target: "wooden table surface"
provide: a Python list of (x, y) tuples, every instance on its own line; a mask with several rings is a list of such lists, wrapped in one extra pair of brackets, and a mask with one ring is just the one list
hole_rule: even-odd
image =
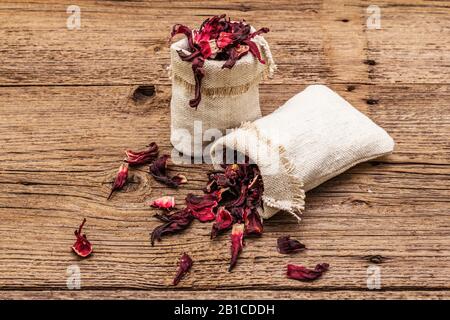
[[(164, 1), (70, 1), (81, 8), (81, 29), (67, 30), (67, 1), (25, 1), (3, 0), (0, 4), (0, 216), (0, 298), (294, 298), (450, 298), (450, 4), (446, 1), (319, 1)], [(171, 88), (166, 69), (169, 63), (167, 37), (174, 22), (197, 26), (205, 17), (222, 13), (246, 20), (258, 27), (267, 26), (272, 30), (267, 36), (279, 69), (273, 79), (264, 81), (260, 88), (263, 113), (267, 114), (309, 84), (322, 83), (328, 85), (389, 132), (396, 142), (395, 152), (387, 157), (359, 165), (308, 193), (304, 220), (298, 225), (289, 215), (281, 213), (266, 222), (263, 238), (249, 240), (235, 270), (228, 274), (229, 246), (227, 235), (215, 241), (209, 241), (210, 224), (193, 223), (189, 230), (178, 236), (168, 237), (154, 247), (149, 246), (149, 232), (160, 223), (145, 202), (161, 195), (174, 195), (181, 200), (189, 192), (201, 193), (209, 165), (174, 166), (173, 170), (187, 174), (190, 183), (176, 191), (161, 186), (148, 175), (145, 168), (132, 173), (129, 186), (110, 201), (105, 200), (125, 148), (138, 149), (154, 140), (169, 153), (169, 104)], [(320, 262), (329, 262), (330, 270), (318, 281), (306, 283), (285, 279), (285, 265), (290, 262), (312, 266)], [(75, 230), (85, 216), (87, 220), (85, 232), (94, 245), (95, 255), (82, 261), (71, 252)], [(275, 250), (276, 238), (288, 234), (300, 240), (310, 249), (294, 256), (281, 256)], [(180, 253), (189, 252), (195, 261), (192, 273), (176, 287), (170, 285)], [(368, 4), (378, 5), (381, 10), (381, 29), (367, 28)], [(81, 290), (71, 290), (67, 288), (68, 270), (78, 265), (81, 273)], [(367, 274), (372, 272), (375, 265), (381, 276), (381, 290), (368, 290)], [(154, 86), (154, 94), (132, 98), (138, 85)]]

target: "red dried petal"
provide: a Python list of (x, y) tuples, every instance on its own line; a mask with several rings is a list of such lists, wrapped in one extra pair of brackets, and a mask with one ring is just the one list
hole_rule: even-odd
[(178, 174), (170, 178), (167, 174), (167, 163), (170, 158), (170, 155), (163, 155), (154, 161), (150, 167), (150, 173), (157, 181), (162, 183), (172, 188), (178, 188), (180, 184), (184, 184), (188, 182), (184, 175)]
[(86, 223), (86, 219), (84, 219), (78, 230), (75, 230), (76, 241), (72, 247), (71, 247), (74, 252), (79, 256), (83, 258), (87, 257), (92, 253), (93, 249), (92, 245), (87, 239), (86, 235), (82, 233), (82, 229), (85, 223)]
[(192, 194), (188, 194), (186, 198), (186, 203), (187, 207), (191, 212), (192, 215), (200, 221), (203, 222), (211, 221), (215, 219), (214, 209), (218, 204), (216, 195), (211, 195), (197, 196)]
[(196, 56), (192, 61), (192, 69), (194, 74), (195, 86), (195, 94), (194, 98), (189, 101), (189, 106), (193, 108), (197, 108), (201, 101), (201, 86), (202, 80), (205, 76), (205, 72), (203, 68), (204, 62), (204, 58), (201, 56)]
[(260, 63), (265, 64), (265, 61), (263, 60), (259, 51), (259, 49), (255, 42), (254, 42), (251, 40), (247, 40), (243, 42), (249, 47), (249, 51), (257, 58)]
[(190, 28), (186, 26), (179, 24), (177, 24), (173, 26), (171, 34), (171, 38), (178, 34), (184, 34), (187, 38), (190, 49), (193, 49), (194, 47), (193, 39), (192, 36), (192, 32)]
[(245, 230), (245, 234), (248, 235), (261, 235), (263, 232), (263, 227), (262, 220), (257, 210), (258, 209), (247, 209), (244, 213)]
[(250, 34), (248, 39), (251, 39), (263, 33), (268, 33), (270, 31), (269, 28), (265, 27), (263, 28), (262, 28), (251, 34)]
[(193, 219), (193, 217), (190, 212), (187, 208), (180, 210), (170, 214), (160, 214), (154, 215), (159, 219), (165, 223), (157, 227), (152, 231), (151, 236), (151, 245), (154, 245), (155, 240), (161, 241), (161, 237), (167, 234), (172, 234), (177, 233), (185, 229), (189, 226)]
[(217, 212), (216, 219), (212, 227), (211, 234), (211, 239), (215, 238), (218, 234), (222, 232), (231, 228), (233, 224), (233, 218), (230, 212), (223, 207), (219, 207)]
[(118, 173), (113, 184), (111, 191), (107, 199), (109, 200), (114, 192), (123, 188), (127, 181), (128, 175), (128, 164), (122, 164), (119, 169)]
[(221, 49), (233, 43), (233, 33), (229, 32), (221, 32), (219, 35), (219, 36), (216, 43), (217, 43), (217, 47)]
[(291, 279), (299, 280), (304, 281), (311, 281), (316, 279), (320, 277), (323, 273), (327, 271), (329, 267), (329, 264), (325, 263), (320, 263), (322, 264), (317, 264), (315, 268), (313, 269), (309, 269), (303, 266), (289, 264), (287, 267), (287, 277)]
[(179, 264), (176, 275), (173, 281), (173, 285), (177, 285), (180, 281), (191, 268), (193, 264), (193, 262), (189, 255), (185, 253), (184, 252), (180, 259)]
[(127, 158), (125, 161), (131, 166), (136, 166), (141, 165), (148, 164), (155, 160), (158, 155), (158, 145), (154, 142), (152, 142), (148, 147), (148, 149), (143, 151), (135, 152), (131, 150), (127, 150), (125, 151)]
[(175, 198), (172, 196), (164, 196), (154, 200), (151, 205), (153, 207), (154, 207), (162, 209), (170, 209), (175, 207)]
[(278, 252), (282, 253), (283, 254), (288, 254), (297, 252), (302, 251), (306, 249), (305, 245), (294, 239), (290, 239), (290, 238), (289, 234), (288, 236), (283, 236), (278, 238), (277, 242), (277, 246)]
[(237, 259), (244, 245), (243, 237), (244, 235), (244, 225), (242, 224), (234, 224), (232, 229), (231, 240), (231, 258), (230, 262), (229, 271), (231, 271), (234, 267), (236, 265)]

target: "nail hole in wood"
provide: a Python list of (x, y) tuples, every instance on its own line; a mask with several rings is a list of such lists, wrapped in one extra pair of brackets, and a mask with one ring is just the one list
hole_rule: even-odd
[(347, 91), (350, 92), (354, 91), (356, 88), (356, 86), (352, 85), (348, 85), (347, 87)]
[(364, 64), (373, 66), (377, 64), (375, 60), (371, 59), (366, 59), (365, 61), (364, 59)]
[(142, 101), (154, 96), (155, 94), (155, 86), (153, 85), (142, 85), (144, 86), (139, 86), (134, 92), (132, 97), (135, 102), (140, 101)]
[(376, 99), (366, 99), (366, 103), (369, 105), (376, 105), (380, 102)]

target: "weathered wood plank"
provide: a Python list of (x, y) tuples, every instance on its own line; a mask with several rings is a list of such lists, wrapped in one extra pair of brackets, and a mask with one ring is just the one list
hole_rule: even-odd
[[(76, 169), (80, 162), (84, 166), (87, 162), (72, 161), (69, 156), (75, 156), (90, 162), (90, 169), (104, 169), (106, 163), (114, 162), (122, 157), (122, 150), (128, 147), (135, 148), (148, 144), (148, 140), (159, 142), (163, 146), (169, 147), (169, 117), (170, 86), (157, 85), (155, 95), (142, 101), (134, 102), (131, 98), (133, 90), (132, 86), (112, 87), (40, 87), (4, 88), (0, 89), (0, 101), (2, 105), (2, 130), (7, 132), (3, 137), (3, 148), (17, 155), (18, 159), (25, 156), (29, 164), (47, 166), (49, 170), (67, 170), (66, 164), (54, 158), (51, 152), (59, 151), (72, 163), (71, 170)], [(446, 85), (408, 85), (386, 86), (358, 85), (332, 85), (332, 87), (357, 108), (387, 130), (397, 143), (395, 153), (382, 161), (397, 162), (447, 164), (450, 157), (449, 135), (450, 115), (450, 87)], [(261, 103), (264, 115), (271, 112), (295, 94), (304, 89), (304, 85), (262, 85), (261, 90)], [(9, 160), (9, 153), (0, 154), (0, 159)], [(10, 161), (5, 161), (2, 168), (17, 169), (9, 166)], [(28, 154), (23, 152), (20, 144), (27, 146)], [(70, 126), (70, 135), (66, 134)], [(16, 113), (20, 110), (20, 116)]]
[[(266, 82), (274, 84), (311, 83), (316, 82), (339, 83), (353, 82), (448, 83), (449, 65), (445, 63), (449, 58), (450, 38), (441, 35), (449, 32), (449, 6), (443, 2), (409, 1), (380, 1), (382, 12), (382, 30), (366, 30), (367, 3), (363, 1), (336, 2), (332, 1), (282, 2), (275, 4), (271, 2), (250, 1), (246, 4), (230, 1), (220, 3), (202, 2), (193, 4), (189, 2), (93, 2), (84, 0), (77, 2), (82, 11), (82, 26), (80, 30), (66, 30), (66, 4), (50, 3), (43, 1), (28, 3), (13, 1), (0, 4), (0, 36), (2, 40), (0, 75), (0, 85), (47, 84), (57, 85), (62, 84), (138, 84), (149, 82), (168, 85), (169, 81), (165, 70), (169, 63), (167, 37), (173, 23), (178, 22), (194, 26), (210, 15), (225, 12), (234, 17), (241, 17), (257, 26), (268, 26), (272, 30), (267, 36), (280, 69), (275, 78)], [(263, 14), (270, 10), (271, 15)]]

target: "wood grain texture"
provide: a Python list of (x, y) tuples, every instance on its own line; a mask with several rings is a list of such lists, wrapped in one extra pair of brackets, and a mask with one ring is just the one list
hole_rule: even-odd
[[(77, 1), (82, 11), (82, 30), (69, 31), (65, 28), (66, 4), (47, 1), (5, 1), (0, 4), (0, 59), (0, 164), (0, 298), (117, 298), (200, 298), (290, 298), (301, 299), (362, 298), (441, 299), (450, 297), (450, 126), (449, 39), (450, 7), (445, 1), (379, 1), (382, 12), (382, 30), (365, 30), (366, 6), (364, 1), (250, 2), (182, 2)], [(280, 214), (267, 221), (263, 238), (249, 240), (234, 273), (226, 272), (229, 255), (228, 237), (224, 236), (214, 241), (209, 240), (209, 224), (195, 223), (182, 235), (165, 238), (154, 247), (150, 246), (148, 233), (159, 223), (145, 202), (161, 195), (174, 195), (181, 201), (188, 192), (201, 193), (209, 165), (175, 165), (170, 169), (187, 174), (190, 183), (176, 192), (159, 185), (142, 168), (131, 173), (131, 183), (110, 201), (105, 200), (125, 148), (138, 149), (152, 141), (158, 142), (165, 153), (171, 150), (168, 139), (170, 87), (165, 69), (168, 63), (167, 32), (175, 21), (194, 25), (218, 11), (245, 18), (258, 26), (269, 26), (272, 31), (267, 36), (279, 67), (276, 77), (261, 84), (261, 104), (265, 115), (312, 82), (326, 83), (391, 134), (397, 144), (392, 155), (357, 166), (308, 193), (304, 220), (299, 225), (288, 215)], [(320, 262), (329, 262), (332, 268), (319, 282), (303, 283), (286, 279), (284, 273), (287, 262), (312, 266)], [(95, 254), (87, 260), (78, 260), (69, 250), (74, 240), (73, 231), (85, 216), (88, 220), (85, 231), (94, 245)], [(308, 251), (292, 256), (281, 256), (275, 250), (276, 238), (287, 233), (307, 244)], [(179, 255), (188, 251), (196, 262), (190, 275), (175, 288), (170, 285)], [(75, 264), (81, 268), (82, 291), (69, 291), (66, 286), (67, 268)], [(372, 265), (380, 266), (382, 290), (375, 292), (367, 289), (367, 268)], [(138, 83), (155, 86), (154, 96), (132, 98)]]

